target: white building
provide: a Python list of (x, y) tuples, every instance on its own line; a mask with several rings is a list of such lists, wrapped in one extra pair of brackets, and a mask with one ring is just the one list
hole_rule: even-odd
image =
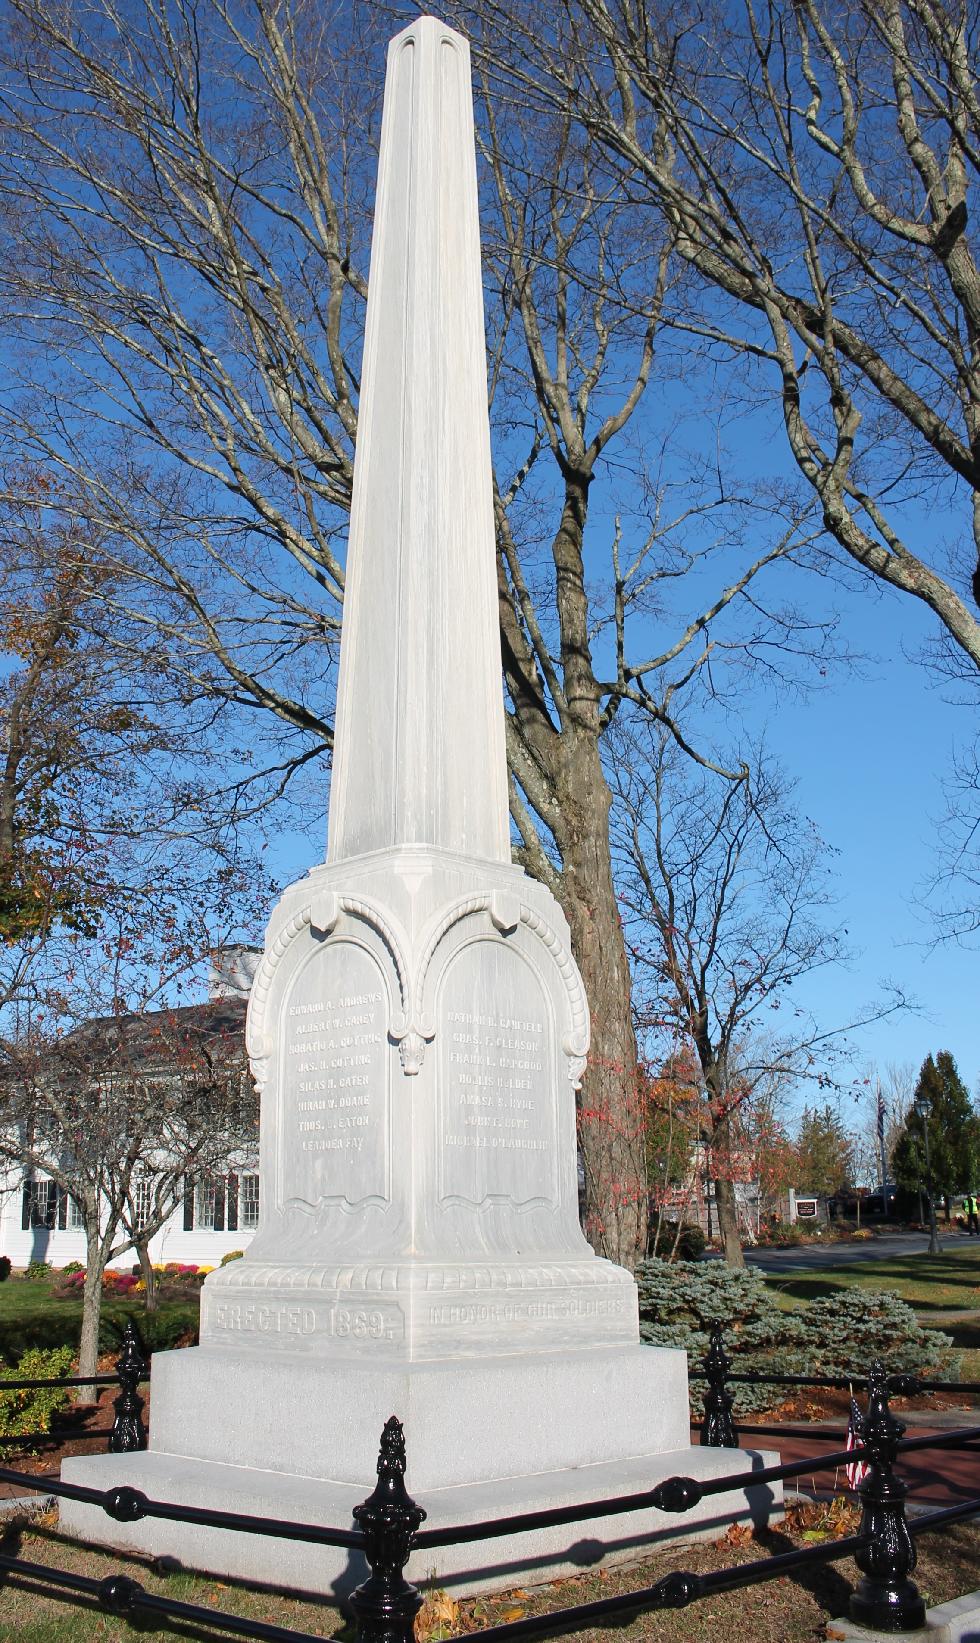
[[(183, 1200), (164, 1227), (150, 1240), (149, 1251), (154, 1264), (218, 1265), (223, 1255), (247, 1247), (259, 1220), (259, 1184), (257, 1150), (249, 1146), (230, 1155), (225, 1166), (205, 1179), (185, 1178)], [(0, 1255), (8, 1256), (14, 1268), (25, 1268), (32, 1260), (45, 1261), (55, 1268), (86, 1260), (86, 1239), (78, 1206), (56, 1183), (42, 1172), (27, 1173), (10, 1165), (0, 1181)], [(169, 1042), (174, 1035), (216, 1036), (242, 1043), (249, 986), (260, 954), (249, 948), (224, 949), (213, 959), (207, 1003), (161, 1012), (158, 1018), (166, 1017)], [(151, 1204), (153, 1179), (149, 1175), (135, 1187), (137, 1212), (144, 1192), (147, 1215)], [(109, 1264), (127, 1271), (136, 1265), (136, 1253), (130, 1248)], [(153, 1025), (153, 1015), (137, 1018), (141, 1031)]]

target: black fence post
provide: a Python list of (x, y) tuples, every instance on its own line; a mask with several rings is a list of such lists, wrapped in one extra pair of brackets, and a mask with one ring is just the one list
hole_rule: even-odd
[(863, 1576), (850, 1600), (850, 1617), (864, 1626), (889, 1631), (914, 1630), (925, 1626), (925, 1604), (916, 1584), (909, 1578), (918, 1558), (905, 1518), (906, 1485), (893, 1474), (897, 1448), (906, 1428), (889, 1410), (887, 1378), (881, 1361), (873, 1361), (868, 1380), (868, 1404), (857, 1435), (869, 1451), (867, 1473), (856, 1490), (862, 1502), (861, 1534), (867, 1537), (867, 1544), (853, 1554)]
[(406, 1457), (403, 1427), (393, 1415), (384, 1426), (377, 1465), (378, 1483), (368, 1500), (353, 1509), (353, 1517), (366, 1538), (366, 1551), (371, 1570), (369, 1578), (350, 1595), (357, 1624), (358, 1643), (413, 1643), (415, 1617), (423, 1601), (418, 1589), (405, 1580), (403, 1572), (411, 1550), (412, 1540), (427, 1513), (410, 1498), (405, 1485)]
[(704, 1416), (701, 1427), (701, 1446), (738, 1448), (738, 1439), (732, 1417), (734, 1399), (726, 1383), (731, 1364), (724, 1349), (722, 1326), (716, 1323), (711, 1330), (709, 1351), (704, 1361), (704, 1370), (707, 1380), (707, 1388), (704, 1401)]
[(114, 1402), (115, 1418), (108, 1442), (108, 1452), (121, 1453), (143, 1450), (147, 1447), (147, 1435), (142, 1416), (145, 1401), (137, 1389), (147, 1374), (147, 1365), (133, 1320), (129, 1318), (124, 1329), (122, 1349), (116, 1364), (116, 1374), (121, 1390)]

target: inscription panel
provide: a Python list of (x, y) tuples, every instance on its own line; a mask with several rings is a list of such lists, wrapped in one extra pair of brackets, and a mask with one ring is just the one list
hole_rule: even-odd
[(477, 941), (464, 948), (451, 962), (443, 985), (440, 1010), (439, 1109), (440, 1197), (447, 1202), (464, 1201), (477, 1206), (489, 1200), (508, 1200), (518, 1206), (536, 1202), (555, 1206), (558, 1197), (554, 1076), (549, 1008), (536, 974), (517, 952), (500, 942)]
[(318, 1296), (299, 1297), (278, 1294), (239, 1300), (231, 1299), (210, 1302), (208, 1309), (208, 1333), (245, 1342), (257, 1337), (263, 1344), (278, 1343), (291, 1349), (309, 1347), (315, 1350), (325, 1344), (343, 1343), (370, 1349), (372, 1343), (399, 1344), (405, 1338), (405, 1318), (399, 1305), (372, 1298), (348, 1303)]
[(383, 974), (372, 956), (352, 942), (335, 941), (317, 949), (296, 978), (284, 1007), (280, 1083), (280, 1202), (314, 1209), (320, 1201), (343, 1201), (352, 1206), (368, 1202), (386, 1202), (389, 1197), (389, 1049), (387, 1041), (388, 1001)]

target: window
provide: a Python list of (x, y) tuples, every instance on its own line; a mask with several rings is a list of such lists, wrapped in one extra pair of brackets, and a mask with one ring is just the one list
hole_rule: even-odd
[(218, 1183), (212, 1179), (198, 1183), (195, 1196), (194, 1223), (195, 1228), (210, 1229), (215, 1228), (215, 1217)]
[(224, 1230), (226, 1223), (226, 1181), (221, 1177), (205, 1179), (193, 1182), (189, 1177), (186, 1181), (184, 1203), (184, 1230)]
[(68, 1211), (68, 1229), (74, 1231), (85, 1231), (84, 1217), (82, 1209), (78, 1202), (72, 1196), (69, 1200)]
[(133, 1202), (133, 1231), (139, 1231), (145, 1228), (152, 1215), (153, 1205), (153, 1196), (152, 1183), (149, 1178), (138, 1178), (133, 1184), (132, 1198)]
[(243, 1229), (254, 1229), (258, 1226), (259, 1214), (259, 1176), (254, 1174), (240, 1176), (240, 1224)]
[(44, 1228), (52, 1231), (56, 1225), (58, 1202), (58, 1189), (56, 1183), (50, 1180), (36, 1180), (24, 1183), (25, 1205), (23, 1224), (24, 1228)]

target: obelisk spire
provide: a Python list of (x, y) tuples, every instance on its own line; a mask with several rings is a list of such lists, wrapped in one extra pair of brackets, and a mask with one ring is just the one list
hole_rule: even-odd
[(362, 376), (329, 820), (328, 860), (333, 863), (370, 851), (407, 845), (430, 846), (501, 863), (510, 857), (480, 252), (469, 52), (465, 39), (432, 17), (421, 17), (392, 41), (389, 50)]

